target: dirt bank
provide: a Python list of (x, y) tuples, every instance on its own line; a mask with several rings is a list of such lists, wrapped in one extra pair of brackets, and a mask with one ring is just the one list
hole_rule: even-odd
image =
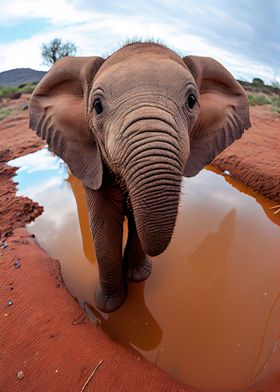
[(6, 166), (6, 163), (13, 158), (33, 152), (39, 149), (43, 144), (34, 132), (27, 130), (27, 114), (11, 118), (7, 118), (0, 122), (0, 198), (1, 202), (0, 207), (0, 237), (7, 236), (11, 233), (14, 228), (18, 227), (22, 227), (27, 223), (33, 220), (42, 213), (43, 209), (36, 203), (25, 197), (15, 197), (16, 191), (16, 185), (12, 180), (12, 176), (15, 174), (16, 168)]
[(279, 203), (280, 199), (280, 115), (271, 111), (271, 106), (262, 106), (250, 107), (251, 115), (252, 128), (246, 131), (242, 138), (233, 143), (233, 145), (217, 156), (213, 163), (215, 167), (223, 171), (228, 170), (234, 178), (252, 189), (256, 192)]
[[(194, 389), (183, 386), (164, 372), (150, 364), (138, 354), (124, 349), (112, 341), (96, 326), (89, 322), (84, 312), (63, 286), (58, 262), (50, 258), (23, 226), (42, 212), (42, 208), (28, 198), (15, 197), (15, 184), (11, 180), (14, 169), (6, 167), (6, 161), (41, 148), (42, 143), (27, 126), (27, 112), (17, 113), (15, 118), (8, 118), (0, 122), (0, 391), (80, 391), (97, 365), (100, 364), (90, 380), (86, 391), (194, 391)], [(235, 166), (232, 156), (236, 157), (236, 166), (242, 167), (240, 163), (243, 155), (258, 169), (259, 181), (263, 180), (263, 189), (267, 180), (261, 173), (269, 174), (266, 160), (262, 165), (255, 146), (249, 136), (244, 140), (244, 152), (242, 140), (216, 159), (215, 164), (223, 170), (230, 170), (235, 177), (243, 170), (234, 171)], [(263, 143), (267, 150), (270, 144), (273, 152), (276, 135), (277, 117), (269, 117), (265, 108), (253, 108), (252, 121), (259, 136), (254, 143)], [(264, 385), (247, 390), (253, 392), (280, 391), (280, 373), (267, 381)], [(279, 161), (276, 161), (279, 177), (271, 189), (279, 184), (280, 173), (279, 173)], [(265, 124), (265, 143), (260, 135)], [(269, 136), (272, 123), (273, 138)]]
[[(150, 364), (139, 355), (125, 350), (110, 340), (104, 333), (89, 322), (85, 314), (80, 307), (68, 293), (62, 282), (58, 262), (52, 259), (37, 245), (35, 240), (23, 229), (16, 229), (11, 237), (5, 242), (6, 248), (1, 250), (1, 279), (3, 283), (1, 290), (1, 318), (0, 331), (2, 352), (0, 362), (1, 373), (0, 384), (0, 391), (80, 391), (97, 364), (102, 360), (101, 365), (92, 379), (87, 390), (96, 391), (191, 391), (173, 380), (165, 373)], [(17, 376), (23, 373), (24, 377), (20, 380)]]

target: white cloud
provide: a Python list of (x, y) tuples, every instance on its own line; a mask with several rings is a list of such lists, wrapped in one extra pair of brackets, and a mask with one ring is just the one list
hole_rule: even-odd
[(89, 16), (88, 12), (79, 11), (79, 9), (74, 7), (72, 3), (66, 0), (56, 0), (52, 2), (41, 0), (1, 0), (1, 23), (9, 22), (14, 20), (18, 20), (26, 18), (42, 18), (49, 19), (53, 24), (70, 23), (82, 22), (88, 20)]
[[(44, 41), (44, 35), (40, 36), (40, 35), (28, 39), (17, 41), (10, 43), (0, 43), (0, 71), (16, 68), (22, 68), (20, 67), (37, 69), (38, 70), (45, 69), (47, 68), (42, 66), (41, 49), (42, 43), (46, 41)], [(50, 39), (46, 37), (48, 41)]]
[[(57, 189), (64, 188), (60, 190), (61, 196), (62, 199), (65, 191), (65, 180), (56, 172), (53, 177), (45, 181), (39, 181), (33, 184), (27, 186), (21, 189), (21, 188), (17, 191), (17, 195), (22, 196), (27, 196), (43, 205), (47, 198), (50, 199), (50, 204), (55, 202), (56, 195)], [(67, 198), (65, 195), (65, 201)]]
[[(51, 3), (40, 0), (27, 0), (23, 2), (19, 0), (3, 0), (1, 4), (1, 18), (3, 22), (26, 18), (42, 18), (49, 19), (50, 27), (47, 31), (33, 35), (31, 38), (14, 42), (0, 44), (0, 71), (18, 67), (29, 67), (37, 69), (47, 69), (42, 66), (41, 51), (41, 44), (47, 42), (56, 37), (75, 42), (78, 46), (78, 55), (99, 55), (104, 56), (118, 48), (123, 42), (132, 37), (147, 38), (158, 38), (179, 51), (186, 54), (194, 54), (213, 57), (222, 63), (237, 77), (244, 79), (250, 79), (254, 77), (260, 77), (269, 82), (273, 79), (280, 81), (280, 75), (277, 75), (266, 59), (259, 63), (249, 57), (240, 49), (240, 54), (235, 54), (229, 49), (225, 50), (212, 38), (200, 35), (193, 29), (194, 25), (192, 15), (206, 15), (202, 7), (190, 4), (185, 8), (181, 5), (187, 17), (181, 17), (167, 12), (171, 4), (166, 1), (162, 6), (168, 8), (161, 14), (156, 12), (158, 5), (156, 1), (148, 7), (142, 4), (132, 12), (132, 5), (122, 4), (115, 4), (120, 12), (115, 12), (112, 5), (106, 12), (102, 11), (90, 2), (85, 5), (80, 1), (57, 0)], [(225, 19), (225, 23), (232, 21), (222, 10), (211, 8), (217, 18)], [(236, 21), (238, 28), (243, 28), (249, 34), (252, 27), (244, 22)], [(175, 8), (177, 3), (173, 0)]]
[(13, 166), (20, 167), (17, 172), (24, 172), (29, 174), (34, 172), (43, 171), (48, 171), (52, 170), (59, 171), (65, 166), (64, 162), (58, 157), (54, 155), (52, 155), (48, 149), (44, 148), (34, 153), (31, 153), (15, 159), (8, 162), (8, 165)]

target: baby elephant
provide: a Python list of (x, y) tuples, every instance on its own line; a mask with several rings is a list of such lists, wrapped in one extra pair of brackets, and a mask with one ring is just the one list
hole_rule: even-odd
[[(122, 304), (127, 294), (127, 279), (136, 282), (146, 279), (151, 274), (151, 262), (148, 256), (156, 256), (163, 252), (171, 241), (178, 211), (182, 176), (194, 176), (219, 153), (242, 135), (244, 130), (250, 127), (248, 100), (245, 91), (227, 70), (219, 63), (211, 58), (194, 56), (180, 57), (170, 49), (156, 43), (134, 43), (125, 46), (106, 59), (99, 57), (66, 57), (56, 63), (38, 85), (33, 94), (30, 105), (30, 127), (48, 143), (50, 149), (65, 161), (73, 174), (82, 181), (85, 189), (91, 227), (100, 274), (100, 285), (96, 293), (96, 305), (102, 312), (111, 312)], [(123, 222), (125, 215), (128, 219), (128, 238), (124, 252), (122, 252)]]

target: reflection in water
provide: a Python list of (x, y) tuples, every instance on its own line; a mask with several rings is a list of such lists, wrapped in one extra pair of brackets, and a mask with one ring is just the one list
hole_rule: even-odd
[(103, 317), (101, 313), (92, 306), (88, 304), (89, 315), (93, 314), (97, 320), (101, 323), (101, 328), (113, 339), (120, 342), (123, 346), (130, 347), (130, 346), (138, 348), (145, 351), (149, 351), (155, 348), (160, 344), (162, 336), (162, 331), (160, 327), (145, 304), (144, 293), (145, 282), (141, 282), (137, 284), (129, 283), (129, 295), (124, 305), (117, 310)]
[(90, 224), (89, 224), (85, 193), (81, 182), (77, 178), (70, 174), (67, 179), (67, 180), (71, 187), (76, 200), (77, 211), (79, 220), (79, 224), (81, 232), (82, 237), (83, 251), (86, 258), (92, 262), (96, 262), (94, 247), (91, 235)]
[(98, 278), (97, 268), (87, 215), (83, 188), (78, 180), (71, 176), (65, 181), (67, 174), (64, 164), (45, 149), (10, 163), (21, 167), (17, 173), (18, 193), (31, 197), (44, 206), (44, 213), (29, 226), (29, 230), (36, 233), (39, 243), (54, 257), (60, 259), (64, 280), (69, 290), (86, 308), (91, 318), (99, 321), (101, 328), (124, 346), (135, 348), (147, 358), (185, 383), (198, 387), (225, 391), (244, 388), (279, 370), (280, 358), (279, 334), (280, 328), (279, 274), (280, 270), (279, 242), (280, 238), (280, 215), (273, 215), (272, 202), (254, 194), (245, 187), (239, 192), (240, 185), (229, 177), (225, 178), (209, 170), (203, 170), (198, 176), (183, 181), (180, 211), (172, 243), (165, 253), (153, 259), (153, 273), (145, 283), (129, 284), (128, 299), (122, 307), (109, 315), (101, 314), (94, 308), (94, 292)]
[(223, 274), (229, 259), (231, 246), (234, 236), (236, 215), (236, 211), (232, 209), (225, 216), (221, 222), (216, 233), (209, 232), (203, 240), (189, 256), (189, 260), (193, 267), (209, 287), (214, 287), (220, 277), (223, 279)]

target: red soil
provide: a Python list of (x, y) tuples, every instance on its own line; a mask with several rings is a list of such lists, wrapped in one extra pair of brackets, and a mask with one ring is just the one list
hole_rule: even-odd
[(251, 116), (252, 128), (246, 131), (244, 135), (221, 154), (217, 156), (213, 163), (215, 167), (223, 171), (228, 169), (233, 177), (258, 193), (266, 197), (274, 200), (280, 203), (280, 115), (272, 112), (270, 106), (256, 106), (250, 108)]
[(1, 202), (0, 207), (0, 237), (9, 235), (15, 227), (22, 227), (27, 223), (33, 220), (42, 213), (43, 208), (36, 203), (26, 197), (16, 197), (16, 184), (11, 180), (15, 173), (16, 168), (7, 166), (6, 162), (16, 157), (30, 153), (39, 149), (43, 144), (33, 131), (27, 130), (27, 115), (23, 116), (10, 119), (6, 119), (0, 122), (0, 198)]
[[(124, 349), (114, 342), (92, 323), (88, 319), (85, 313), (64, 287), (58, 262), (50, 258), (23, 226), (32, 220), (42, 212), (42, 207), (27, 198), (15, 196), (15, 184), (10, 180), (15, 170), (4, 165), (8, 160), (41, 148), (42, 143), (28, 127), (26, 114), (19, 117), (6, 119), (0, 122), (0, 259), (0, 351), (0, 392), (17, 391), (80, 391), (97, 364), (102, 360), (101, 364), (88, 383), (87, 391), (195, 391), (191, 387), (184, 386), (156, 367), (149, 363), (138, 354)], [(277, 117), (271, 115), (266, 108), (257, 108), (252, 109), (253, 130), (216, 159), (215, 165), (223, 170), (227, 169), (239, 180), (249, 169), (243, 170), (241, 160), (246, 167), (251, 163), (253, 175), (245, 176), (245, 182), (253, 178), (259, 190), (279, 200), (279, 163), (275, 151), (280, 142), (277, 133)], [(260, 387), (249, 388), (248, 392), (280, 392), (280, 372)], [(273, 155), (274, 166), (270, 164)], [(265, 187), (268, 180), (269, 186)]]

